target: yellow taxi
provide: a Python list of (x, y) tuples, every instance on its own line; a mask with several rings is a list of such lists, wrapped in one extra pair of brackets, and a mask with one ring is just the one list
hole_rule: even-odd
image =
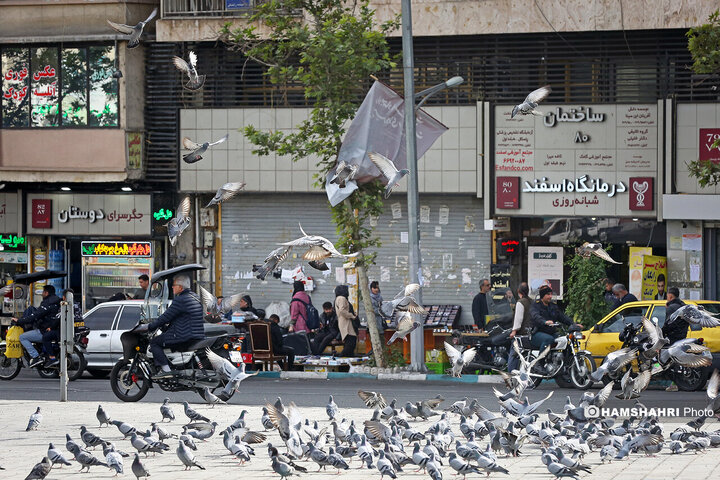
[[(644, 301), (631, 302), (620, 306), (605, 317), (593, 327), (582, 332), (584, 336), (584, 348), (591, 353), (598, 367), (607, 354), (621, 348), (622, 343), (618, 338), (626, 323), (640, 324), (643, 316), (650, 318), (657, 318), (658, 325), (663, 326), (666, 319), (666, 301), (662, 300)], [(705, 343), (713, 353), (720, 352), (720, 327), (704, 328), (692, 324), (687, 334), (689, 338), (703, 338)], [(705, 300), (683, 300), (687, 304), (700, 305), (710, 313), (715, 314), (720, 313), (720, 302)]]

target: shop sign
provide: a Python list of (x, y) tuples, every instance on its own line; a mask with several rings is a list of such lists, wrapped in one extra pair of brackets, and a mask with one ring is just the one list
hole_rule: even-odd
[(720, 145), (713, 147), (714, 143), (720, 140), (720, 128), (699, 128), (699, 161), (710, 161), (714, 163), (720, 163)]
[(667, 270), (667, 257), (663, 256), (644, 255), (643, 258), (642, 285), (642, 296), (638, 299), (643, 300), (654, 300), (658, 293), (657, 282), (658, 277), (661, 275), (666, 279), (668, 275)]
[(496, 202), (497, 208), (508, 209), (519, 209), (519, 189), (520, 177), (510, 177), (500, 176), (496, 178)]
[(128, 168), (134, 170), (138, 170), (142, 168), (143, 152), (143, 140), (144, 134), (139, 132), (126, 132), (127, 148), (127, 156)]
[(169, 209), (161, 208), (157, 211), (153, 212), (153, 218), (158, 221), (163, 221), (171, 219), (173, 216), (173, 212)]
[(490, 282), (492, 291), (501, 291), (497, 295), (492, 297), (495, 299), (500, 299), (505, 295), (505, 291), (510, 288), (511, 268), (512, 268), (510, 264), (491, 264), (490, 269)]
[(33, 199), (31, 203), (32, 207), (32, 228), (43, 229), (47, 229), (52, 228), (52, 214), (51, 216), (52, 203), (52, 199)]
[(539, 287), (546, 285), (551, 287), (553, 291), (553, 298), (559, 299), (563, 299), (563, 285), (564, 281), (563, 258), (564, 251), (562, 247), (528, 247), (528, 279), (530, 290), (530, 295), (533, 297), (538, 294)]
[(115, 256), (126, 257), (152, 257), (152, 246), (151, 242), (89, 242), (83, 241), (81, 244), (81, 250), (82, 256), (98, 256), (111, 257)]
[(82, 211), (80, 208), (71, 205), (68, 210), (61, 210), (57, 215), (58, 221), (61, 223), (65, 223), (72, 219), (87, 219), (89, 223), (93, 223), (97, 220), (103, 219), (105, 215), (102, 209), (97, 210), (90, 209), (86, 211)]
[(653, 201), (654, 197), (653, 192), (653, 177), (632, 177), (630, 180), (631, 191), (630, 195), (629, 206), (630, 210), (651, 211), (653, 210)]
[(18, 236), (11, 234), (0, 234), (0, 251), (11, 252), (27, 252), (26, 238), (22, 236)]
[(499, 244), (498, 255), (503, 256), (510, 256), (515, 254), (519, 252), (520, 246), (520, 241), (513, 239), (506, 239), (504, 238), (499, 240)]

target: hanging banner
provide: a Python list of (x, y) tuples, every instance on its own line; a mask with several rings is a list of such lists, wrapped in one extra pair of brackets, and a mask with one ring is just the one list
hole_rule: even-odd
[(637, 247), (631, 246), (629, 250), (629, 274), (628, 291), (638, 298), (641, 298), (643, 287), (642, 283), (644, 263), (643, 262), (643, 256), (652, 255), (652, 247)]
[[(338, 156), (338, 163), (343, 162), (349, 165), (356, 165), (358, 170), (354, 180), (359, 184), (365, 183), (381, 176), (381, 173), (369, 159), (367, 152), (376, 152), (390, 159), (398, 170), (406, 168), (404, 113), (404, 100), (399, 94), (380, 82), (375, 81), (358, 110), (346, 134)], [(416, 113), (416, 138), (417, 146), (416, 153), (418, 160), (448, 128), (420, 108)], [(333, 207), (349, 196), (355, 190), (346, 187), (338, 192), (336, 188), (328, 189), (328, 197)]]
[(553, 291), (553, 298), (562, 300), (563, 296), (563, 285), (564, 281), (563, 260), (564, 251), (562, 247), (528, 247), (528, 277), (531, 298), (537, 295), (540, 287), (544, 285), (550, 286)]
[(493, 299), (496, 301), (502, 300), (510, 286), (511, 271), (512, 267), (510, 264), (491, 264), (490, 269), (490, 274), (491, 290), (493, 293)]
[(667, 257), (663, 256), (643, 255), (642, 288), (642, 296), (637, 298), (641, 300), (654, 300), (658, 293), (657, 280), (661, 274), (663, 279), (667, 278)]

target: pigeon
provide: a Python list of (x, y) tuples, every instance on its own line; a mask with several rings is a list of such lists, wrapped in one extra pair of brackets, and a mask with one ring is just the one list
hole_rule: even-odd
[(25, 480), (41, 480), (45, 479), (50, 472), (52, 467), (52, 465), (48, 457), (44, 457), (39, 463), (35, 464), (31, 471), (25, 478)]
[(388, 341), (386, 345), (390, 345), (393, 343), (399, 338), (403, 338), (403, 341), (407, 341), (407, 335), (417, 328), (421, 325), (419, 322), (414, 322), (412, 318), (412, 314), (409, 312), (403, 312), (397, 322), (396, 330)]
[(199, 429), (187, 430), (193, 427), (187, 426), (183, 427), (183, 433), (191, 436), (196, 439), (205, 441), (213, 435), (217, 426), (217, 422), (213, 422)]
[(339, 410), (337, 404), (335, 403), (332, 395), (330, 395), (328, 403), (326, 406), (326, 412), (330, 420), (335, 420), (336, 415), (337, 415)]
[(713, 357), (709, 350), (706, 346), (696, 343), (698, 339), (692, 338), (687, 338), (676, 342), (660, 352), (659, 359), (661, 364), (667, 364), (671, 359), (677, 363), (685, 367), (695, 368), (706, 367), (712, 365)]
[[(12, 291), (12, 285), (7, 285), (0, 288), (0, 297), (4, 297), (4, 296)], [(0, 184), (0, 188), (1, 190), (3, 185), (4, 187), (4, 184)]]
[(383, 450), (378, 451), (379, 457), (377, 460), (377, 468), (381, 475), (381, 480), (384, 476), (388, 476), (393, 479), (398, 478), (391, 462), (387, 459)]
[(187, 75), (189, 81), (183, 86), (189, 90), (199, 90), (204, 84), (206, 77), (205, 75), (199, 75), (196, 70), (197, 58), (196, 54), (191, 50), (188, 54), (189, 61), (187, 62), (182, 58), (175, 56), (173, 57), (173, 61), (176, 68)]
[(278, 452), (277, 448), (276, 448), (270, 443), (268, 443), (268, 453), (271, 459), (277, 458), (278, 461), (285, 463), (292, 467), (299, 472), (303, 473), (307, 473), (307, 469), (294, 463), (289, 457)]
[(264, 280), (268, 273), (269, 273), (276, 269), (288, 256), (291, 250), (289, 247), (279, 247), (271, 252), (265, 259), (263, 265), (259, 267), (255, 270), (257, 279)]
[(511, 114), (511, 118), (514, 118), (518, 113), (524, 115), (532, 114), (534, 115), (541, 116), (544, 114), (536, 109), (536, 108), (540, 102), (546, 99), (552, 90), (549, 84), (532, 91), (523, 102), (514, 107)]
[(219, 398), (210, 391), (209, 387), (205, 386), (203, 389), (203, 393), (202, 395), (205, 400), (209, 404), (214, 408), (215, 404), (225, 404), (225, 402)]
[(136, 480), (140, 479), (141, 477), (146, 478), (150, 476), (150, 472), (144, 466), (141, 461), (138, 453), (136, 453), (131, 467), (132, 472), (136, 476)]
[(147, 453), (153, 451), (150, 444), (143, 439), (138, 436), (137, 433), (131, 433), (131, 445), (140, 453), (144, 453), (147, 458)]
[(309, 457), (313, 461), (319, 466), (318, 473), (322, 469), (331, 464), (326, 453), (320, 449), (316, 448), (312, 442), (307, 444)]
[(71, 439), (70, 435), (66, 433), (66, 449), (72, 453), (73, 453), (82, 449), (82, 447), (78, 443)]
[(280, 461), (277, 456), (272, 456), (272, 468), (276, 473), (280, 475), (281, 480), (289, 477), (293, 475), (298, 475), (295, 470), (292, 466), (286, 463)]
[(165, 398), (162, 405), (160, 407), (160, 411), (162, 416), (162, 418), (163, 423), (166, 418), (170, 421), (171, 421), (175, 420), (175, 416), (173, 411), (169, 404), (169, 398)]
[(566, 466), (556, 462), (552, 462), (547, 465), (547, 470), (557, 478), (566, 477), (571, 478), (575, 480), (579, 480), (579, 478), (576, 471)]
[(629, 378), (633, 370), (629, 369), (622, 378), (621, 383), (621, 387), (622, 393), (616, 395), (617, 398), (626, 400), (630, 399), (637, 398), (642, 391), (646, 389), (649, 384), (652, 375), (650, 370), (644, 370), (638, 373), (638, 375), (633, 379)]
[(198, 463), (194, 455), (191, 450), (187, 448), (185, 444), (180, 440), (176, 452), (178, 457), (185, 466), (185, 470), (191, 469), (194, 465), (202, 470), (206, 469), (199, 463)]
[(316, 262), (316, 264), (324, 265), (323, 260), (332, 257), (347, 259), (356, 257), (358, 253), (346, 255), (340, 253), (330, 241), (324, 237), (315, 235), (308, 235), (299, 223), (300, 230), (303, 236), (295, 240), (279, 244), (285, 247), (295, 248), (305, 250), (301, 257), (307, 261)]
[(267, 407), (263, 407), (262, 410), (261, 423), (267, 432), (267, 430), (270, 430), (276, 428), (272, 420), (269, 415)]
[(707, 385), (707, 394), (709, 402), (707, 410), (711, 410), (716, 414), (720, 413), (720, 371), (717, 369), (715, 369), (709, 379)]
[(87, 472), (89, 472), (90, 466), (96, 465), (101, 466), (108, 467), (108, 465), (95, 457), (95, 456), (88, 452), (81, 449), (75, 456), (75, 458), (81, 465), (80, 473), (83, 469), (87, 469)]
[(219, 204), (233, 197), (239, 193), (246, 185), (245, 183), (241, 182), (230, 182), (223, 185), (218, 189), (215, 195), (206, 206), (205, 208), (208, 208), (213, 205)]
[(698, 325), (702, 327), (715, 327), (720, 326), (720, 320), (714, 317), (701, 307), (694, 305), (688, 304), (682, 306), (672, 314), (666, 322), (665, 325), (673, 324), (678, 318), (681, 318), (690, 324), (694, 325)]
[(643, 316), (642, 321), (644, 330), (648, 335), (648, 342), (650, 346), (641, 352), (641, 356), (649, 360), (654, 358), (657, 353), (670, 342), (663, 335), (662, 330), (655, 322)]
[(354, 180), (354, 179), (357, 174), (358, 170), (358, 166), (356, 165), (347, 164), (345, 161), (339, 161), (336, 167), (334, 175), (330, 178), (329, 183), (336, 184), (341, 188), (345, 188), (347, 182)]
[(185, 136), (182, 140), (182, 145), (185, 150), (190, 150), (191, 152), (183, 156), (183, 160), (187, 163), (191, 164), (197, 162), (203, 158), (202, 155), (208, 148), (225, 142), (228, 138), (230, 134), (227, 134), (215, 142), (206, 142), (202, 144), (195, 143)]
[(65, 457), (62, 452), (54, 447), (53, 443), (49, 443), (48, 451), (47, 453), (47, 457), (50, 461), (52, 465), (58, 462), (61, 466), (66, 465), (72, 465)]
[(443, 395), (437, 394), (435, 398), (422, 401), (423, 406), (429, 409), (434, 409), (438, 408), (441, 403), (445, 400), (442, 396)]
[(123, 474), (123, 459), (120, 453), (119, 453), (111, 446), (109, 451), (106, 455), (106, 462), (109, 468), (115, 470), (116, 474), (115, 477), (119, 474)]
[(169, 221), (166, 225), (168, 231), (168, 235), (171, 246), (175, 246), (179, 237), (190, 224), (191, 220), (190, 217), (190, 197), (186, 196), (177, 207), (176, 216)]
[(242, 410), (239, 416), (228, 428), (231, 430), (239, 429), (241, 428), (245, 428), (246, 426), (245, 414), (248, 414), (247, 410)]
[(378, 153), (372, 152), (368, 152), (368, 156), (372, 162), (380, 171), (382, 175), (387, 181), (387, 185), (384, 194), (384, 198), (388, 199), (393, 189), (397, 186), (399, 181), (410, 172), (408, 169), (404, 169), (398, 170), (394, 163), (388, 158)]
[[(222, 320), (222, 317), (229, 312), (232, 312), (234, 308), (238, 305), (243, 295), (244, 294), (236, 294), (229, 297), (223, 297), (219, 306), (217, 297), (200, 285), (200, 296), (206, 313), (205, 320), (210, 323), (217, 323)], [(233, 370), (237, 368), (228, 361), (233, 368)], [(206, 352), (211, 350), (207, 349)]]
[(81, 426), (80, 430), (81, 432), (81, 438), (87, 447), (94, 447), (102, 445), (104, 440), (97, 436), (87, 430), (85, 426)]
[(137, 432), (137, 429), (133, 426), (127, 423), (115, 420), (109, 422), (116, 426), (120, 433), (124, 435), (124, 439), (130, 437), (132, 434)]
[(623, 262), (617, 262), (602, 248), (602, 244), (596, 243), (584, 242), (581, 246), (576, 248), (576, 254), (577, 254), (584, 258), (589, 258), (592, 254), (608, 262), (615, 264), (620, 264)]
[(602, 407), (610, 396), (614, 385), (614, 382), (610, 382), (602, 388), (598, 393), (594, 394), (588, 392), (584, 392), (580, 402), (580, 406), (591, 406)]
[(409, 284), (402, 289), (395, 297), (393, 300), (383, 302), (380, 310), (383, 315), (387, 317), (392, 317), (394, 311), (407, 311), (415, 314), (426, 315), (428, 312), (422, 306), (418, 304), (413, 294), (419, 290), (420, 286), (419, 284)]
[(184, 410), (187, 417), (192, 421), (199, 421), (210, 422), (210, 419), (200, 414), (189, 406), (188, 402), (183, 402)]
[(626, 347), (607, 354), (603, 362), (598, 369), (590, 374), (591, 379), (596, 382), (601, 381), (605, 374), (614, 374), (634, 359), (638, 349)]
[(102, 407), (102, 405), (98, 405), (98, 408), (96, 412), (96, 417), (100, 423), (100, 428), (104, 425), (110, 426), (109, 425), (111, 421), (111, 420)]
[(127, 35), (130, 35), (127, 46), (128, 49), (136, 48), (140, 42), (140, 36), (142, 35), (144, 27), (157, 15), (157, 8), (155, 8), (147, 18), (134, 26), (130, 26), (128, 25), (115, 23), (109, 20), (106, 21), (112, 28), (120, 33)]
[(26, 430), (27, 431), (33, 430), (37, 430), (42, 420), (41, 408), (37, 406), (35, 413), (31, 414)]
[[(185, 433), (179, 435), (179, 440), (183, 442), (187, 447), (193, 450), (197, 450), (197, 447), (193, 439), (190, 435), (189, 435)], [(186, 427), (184, 431), (187, 431)]]
[(359, 396), (363, 401), (367, 407), (372, 408), (378, 407), (382, 409), (386, 407), (387, 403), (383, 395), (379, 393), (372, 391), (365, 391), (359, 390), (358, 393)]
[(450, 361), (451, 367), (451, 375), (457, 378), (461, 377), (463, 368), (471, 362), (475, 358), (476, 352), (474, 347), (461, 352), (457, 349), (448, 343), (444, 342), (446, 352)]
[(475, 473), (480, 474), (481, 472), (474, 466), (468, 463), (457, 457), (456, 452), (449, 453), (449, 465), (459, 474), (463, 474), (463, 480), (468, 473)]

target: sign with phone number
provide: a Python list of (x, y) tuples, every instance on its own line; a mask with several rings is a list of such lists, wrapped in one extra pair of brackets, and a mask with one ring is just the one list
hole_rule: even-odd
[(151, 242), (115, 242), (111, 243), (99, 242), (82, 242), (81, 248), (82, 250), (82, 256), (103, 256), (132, 257), (152, 257), (152, 246)]

